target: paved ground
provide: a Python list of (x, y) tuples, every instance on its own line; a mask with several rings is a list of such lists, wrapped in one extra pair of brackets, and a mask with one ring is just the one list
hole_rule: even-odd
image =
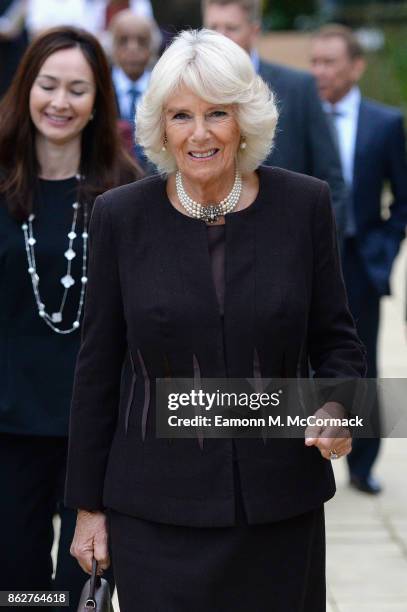
[[(385, 439), (375, 472), (385, 486), (383, 494), (373, 498), (350, 490), (347, 484), (346, 463), (342, 460), (335, 464), (338, 492), (334, 499), (326, 505), (327, 533), (328, 612), (407, 612), (407, 439)], [(394, 296), (382, 301), (382, 325), (380, 339), (381, 377), (407, 377), (407, 337), (403, 317), (405, 305), (407, 258), (407, 244), (397, 260), (393, 276)]]

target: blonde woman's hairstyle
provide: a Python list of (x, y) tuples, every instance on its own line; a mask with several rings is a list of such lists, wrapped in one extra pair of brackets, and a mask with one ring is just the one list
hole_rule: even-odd
[(255, 170), (267, 157), (271, 151), (278, 114), (273, 94), (263, 80), (256, 74), (248, 54), (236, 44), (225, 36), (207, 29), (182, 31), (163, 54), (153, 69), (149, 86), (137, 108), (136, 123), (136, 140), (143, 148), (148, 159), (155, 164), (161, 173), (168, 174), (176, 170), (175, 159), (166, 146), (163, 151), (164, 135), (164, 113), (166, 102), (183, 85), (202, 99), (212, 104), (227, 105), (234, 105), (242, 139), (246, 142), (246, 148), (239, 148), (237, 155), (237, 164), (240, 171), (246, 173)]

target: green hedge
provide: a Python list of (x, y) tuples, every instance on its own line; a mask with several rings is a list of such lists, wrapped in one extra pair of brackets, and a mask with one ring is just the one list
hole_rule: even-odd
[(363, 92), (366, 96), (379, 100), (385, 103), (403, 108), (407, 120), (407, 25), (401, 25), (399, 26), (388, 26), (384, 28), (385, 38), (386, 42), (384, 48), (380, 51), (376, 53), (372, 53), (368, 55), (368, 68), (363, 79), (361, 84)]
[(296, 18), (300, 15), (311, 15), (315, 14), (319, 3), (315, 0), (263, 0), (263, 27), (267, 30), (285, 30), (294, 28)]

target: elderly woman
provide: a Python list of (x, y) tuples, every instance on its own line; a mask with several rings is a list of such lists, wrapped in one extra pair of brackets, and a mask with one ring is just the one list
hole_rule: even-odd
[(78, 361), (72, 411), (66, 502), (79, 510), (72, 552), (87, 572), (94, 554), (103, 569), (109, 565), (108, 536), (111, 546), (121, 611), (210, 612), (321, 612), (325, 610), (324, 503), (334, 495), (335, 485), (330, 459), (350, 452), (350, 437), (328, 438), (322, 434), (309, 440), (205, 439), (168, 440), (156, 437), (156, 377), (307, 377), (309, 359), (317, 377), (358, 377), (364, 375), (364, 353), (348, 311), (337, 251), (328, 187), (316, 179), (260, 165), (269, 152), (277, 119), (272, 93), (254, 71), (248, 55), (226, 37), (204, 30), (181, 33), (158, 61), (137, 115), (138, 139), (162, 174), (110, 191), (97, 199), (92, 217), (89, 277), (82, 349)]

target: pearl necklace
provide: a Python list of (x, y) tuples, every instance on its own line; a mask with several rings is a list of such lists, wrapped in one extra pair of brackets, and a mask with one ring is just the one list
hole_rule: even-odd
[(222, 201), (217, 204), (203, 205), (193, 200), (186, 192), (183, 185), (181, 172), (178, 170), (176, 174), (176, 189), (178, 198), (181, 204), (190, 216), (204, 221), (211, 224), (216, 222), (220, 216), (224, 216), (235, 208), (240, 198), (242, 190), (242, 178), (240, 172), (236, 171), (234, 184), (230, 192)]
[[(76, 257), (76, 253), (73, 248), (74, 241), (77, 236), (76, 229), (78, 213), (81, 206), (77, 201), (72, 204), (73, 212), (73, 218), (70, 230), (68, 234), (68, 248), (63, 255), (67, 261), (67, 267), (66, 274), (59, 280), (64, 287), (64, 290), (59, 310), (50, 314), (46, 310), (45, 305), (41, 298), (39, 287), (40, 278), (37, 272), (34, 246), (36, 243), (33, 230), (33, 222), (35, 219), (35, 214), (30, 214), (27, 221), (21, 225), (23, 231), (28, 264), (28, 273), (30, 276), (35, 299), (39, 315), (46, 324), (55, 332), (59, 334), (68, 334), (77, 330), (80, 325), (80, 319), (83, 307), (87, 280), (87, 252), (88, 230), (88, 213), (87, 206), (84, 204), (83, 217), (83, 230), (82, 234), (83, 246), (82, 265), (81, 288), (76, 317), (70, 328), (64, 329), (59, 328), (54, 324), (63, 322), (63, 312), (67, 297), (70, 287), (74, 285), (75, 281), (71, 275), (71, 270), (72, 260)], [(81, 180), (78, 175), (76, 180)]]

